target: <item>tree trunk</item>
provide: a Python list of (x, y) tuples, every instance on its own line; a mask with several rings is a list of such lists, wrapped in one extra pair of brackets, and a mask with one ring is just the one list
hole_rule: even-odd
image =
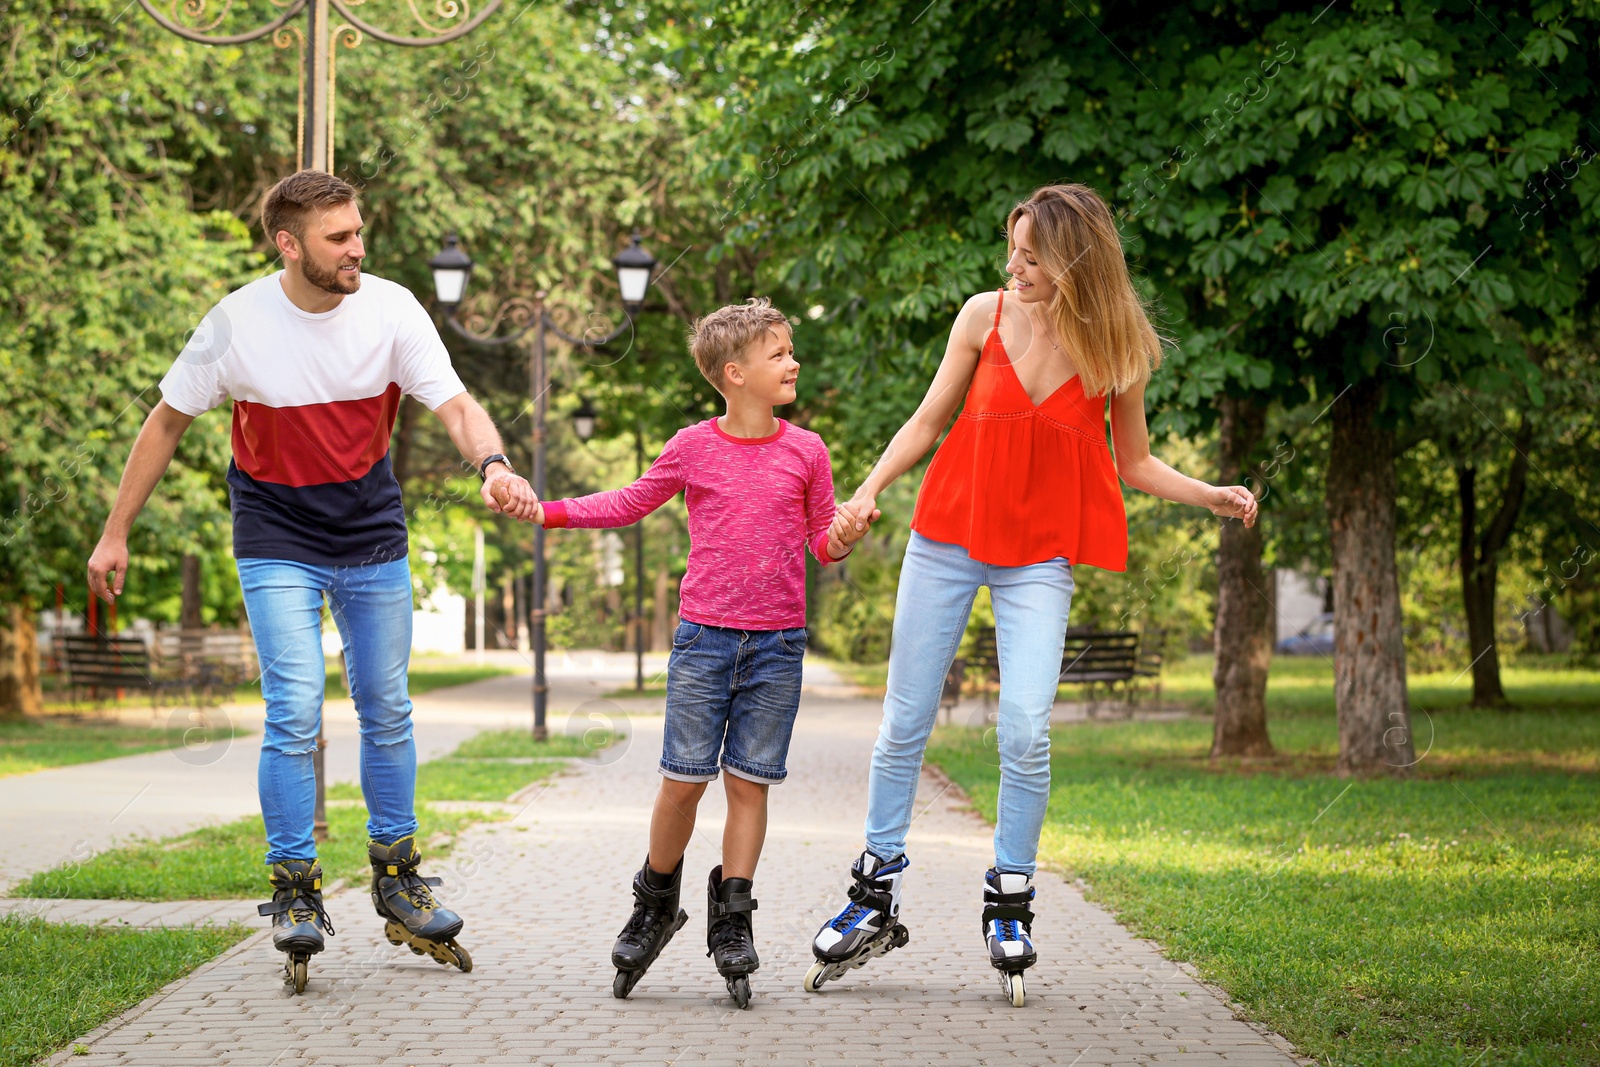
[(1501, 683), (1495, 627), (1495, 610), (1498, 570), (1498, 555), (1509, 539), (1525, 493), (1528, 464), (1526, 453), (1531, 443), (1531, 422), (1525, 418), (1513, 443), (1514, 452), (1499, 506), (1481, 535), (1477, 531), (1476, 469), (1469, 465), (1456, 465), (1460, 511), (1458, 560), (1462, 581), (1463, 602), (1468, 626), (1470, 665), (1473, 678), (1472, 706), (1501, 707), (1509, 704)]
[(182, 591), (181, 595), (180, 628), (185, 629), (199, 629), (203, 627), (201, 582), (201, 562), (199, 556), (192, 554), (186, 554), (182, 557), (181, 568)]
[(36, 631), (31, 604), (25, 598), (8, 606), (0, 620), (0, 720), (14, 721), (26, 716), (39, 714), (42, 710), (42, 696)]
[(1353, 775), (1386, 771), (1407, 775), (1416, 760), (1410, 726), (1401, 612), (1395, 551), (1395, 504), (1394, 433), (1379, 424), (1381, 388), (1376, 380), (1367, 379), (1351, 387), (1332, 406), (1333, 433), (1325, 492), (1331, 530), (1335, 616), (1335, 683), (1339, 741), (1338, 774)]
[[(1262, 569), (1263, 536), (1260, 524), (1247, 529), (1240, 520), (1223, 519), (1218, 548), (1218, 591), (1214, 630), (1215, 663), (1214, 682), (1216, 699), (1211, 756), (1271, 756), (1274, 750), (1267, 731), (1265, 692), (1273, 648), (1274, 582)], [(1220, 483), (1238, 484), (1264, 432), (1265, 409), (1253, 400), (1225, 397), (1220, 401)]]

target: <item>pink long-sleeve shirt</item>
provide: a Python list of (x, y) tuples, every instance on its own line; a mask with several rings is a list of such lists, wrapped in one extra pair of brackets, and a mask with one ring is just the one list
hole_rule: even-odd
[(725, 433), (715, 417), (677, 432), (644, 476), (625, 488), (544, 504), (545, 527), (604, 528), (632, 525), (681, 491), (685, 491), (691, 548), (680, 591), (680, 617), (693, 623), (733, 629), (766, 631), (803, 627), (806, 623), (804, 552), (807, 546), (823, 565), (833, 562), (826, 547), (835, 509), (830, 458), (821, 436), (780, 419), (777, 432), (766, 438), (738, 438)]

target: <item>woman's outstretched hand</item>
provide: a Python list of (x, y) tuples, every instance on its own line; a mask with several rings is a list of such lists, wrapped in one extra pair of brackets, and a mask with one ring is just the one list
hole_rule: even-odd
[(1257, 500), (1247, 487), (1241, 485), (1213, 487), (1213, 499), (1207, 505), (1218, 517), (1242, 519), (1246, 527), (1254, 527), (1257, 517)]

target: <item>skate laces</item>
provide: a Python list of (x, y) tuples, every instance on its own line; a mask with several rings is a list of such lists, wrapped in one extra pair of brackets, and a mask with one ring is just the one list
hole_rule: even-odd
[[(330, 919), (322, 904), (320, 892), (314, 891), (305, 891), (295, 888), (289, 890), (289, 906), (287, 910), (291, 922), (297, 924), (318, 921), (329, 935), (334, 935), (335, 931)], [(296, 908), (296, 904), (308, 905)]]
[(729, 916), (711, 927), (708, 938), (710, 950), (713, 952), (744, 940), (749, 936), (749, 929), (742, 919)]
[(398, 893), (416, 909), (428, 911), (436, 910), (438, 906), (429, 888), (414, 869), (404, 871), (395, 877), (398, 884)]
[(835, 930), (841, 933), (846, 932), (862, 916), (873, 910), (862, 904), (856, 902), (852, 902), (828, 925)]
[(664, 925), (671, 913), (668, 909), (652, 908), (641, 904), (636, 906), (619, 939), (635, 945), (646, 945), (653, 941), (660, 926)]

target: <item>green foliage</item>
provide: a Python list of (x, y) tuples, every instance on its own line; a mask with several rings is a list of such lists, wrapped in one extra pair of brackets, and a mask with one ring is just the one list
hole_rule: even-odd
[(87, 1033), (239, 942), (251, 932), (242, 926), (147, 930), (51, 923), (40, 919), (8, 916), (0, 920), (0, 1067), (22, 1067), (39, 1062), (73, 1038)]
[[(191, 50), (151, 47), (157, 31), (147, 19), (127, 17), (120, 4), (86, 0), (60, 7), (11, 10), (0, 33), (6, 60), (0, 93), (0, 235), (7, 249), (6, 269), (0, 273), (0, 498), (5, 500), (0, 541), (0, 601), (30, 595), (39, 606), (51, 602), (51, 585), (65, 583), (73, 608), (84, 606), (83, 566), (106, 512), (130, 441), (159, 395), (154, 387), (208, 306), (245, 279), (255, 263), (244, 226), (228, 212), (194, 208), (186, 183), (206, 135), (187, 86), (206, 83), (208, 62)], [(142, 572), (174, 574), (183, 552), (214, 552), (225, 543), (226, 504), (218, 488), (228, 441), (222, 427), (203, 427), (187, 439), (161, 496), (150, 507), (131, 565)], [(127, 63), (127, 55), (149, 55), (146, 62)]]

